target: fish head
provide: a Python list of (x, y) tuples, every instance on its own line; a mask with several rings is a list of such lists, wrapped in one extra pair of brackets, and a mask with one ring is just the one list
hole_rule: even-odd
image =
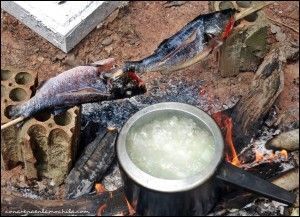
[(142, 94), (146, 92), (146, 87), (143, 81), (134, 73), (129, 72), (131, 73), (124, 73), (123, 75), (116, 79), (110, 81), (111, 88), (110, 91), (110, 95), (111, 93), (113, 99), (117, 99), (133, 97), (133, 96)]
[(228, 9), (220, 11), (219, 11), (208, 14), (207, 15), (204, 19), (204, 30), (206, 34), (211, 35), (217, 37), (223, 41), (224, 40), (228, 37), (231, 32), (233, 28), (234, 22), (234, 15), (236, 11), (235, 9)]

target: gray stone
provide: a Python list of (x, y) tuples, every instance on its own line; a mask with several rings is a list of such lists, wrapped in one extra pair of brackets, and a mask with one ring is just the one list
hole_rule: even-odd
[(280, 134), (271, 140), (267, 142), (266, 147), (268, 148), (277, 150), (278, 149), (284, 149), (288, 151), (294, 151), (299, 149), (299, 129), (294, 129), (296, 130), (293, 130), (286, 132)]
[(258, 67), (266, 53), (267, 49), (267, 25), (262, 16), (254, 23), (242, 29), (236, 29), (226, 40), (220, 49), (219, 69), (222, 77), (227, 77), (234, 76), (238, 75), (240, 71), (256, 71)]
[(112, 38), (108, 37), (104, 39), (101, 44), (105, 46), (106, 46), (110, 45), (113, 41)]

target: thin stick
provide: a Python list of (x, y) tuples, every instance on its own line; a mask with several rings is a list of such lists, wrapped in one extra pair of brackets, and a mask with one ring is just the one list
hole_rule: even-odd
[(1, 171), (4, 170), (6, 170), (6, 166), (5, 166), (2, 150), (3, 145), (4, 147), (4, 139), (1, 131)]
[(262, 2), (255, 5), (254, 6), (244, 10), (239, 13), (235, 16), (235, 19), (236, 21), (241, 19), (261, 9), (266, 6), (267, 6), (275, 2), (269, 1), (266, 2)]
[(276, 23), (284, 26), (298, 33), (300, 32), (296, 29), (286, 24), (282, 23), (282, 22), (269, 17), (267, 17), (268, 19)]
[(5, 129), (9, 127), (22, 121), (26, 118), (25, 117), (21, 117), (23, 116), (19, 117), (9, 122), (2, 125), (1, 126), (1, 132), (4, 128)]

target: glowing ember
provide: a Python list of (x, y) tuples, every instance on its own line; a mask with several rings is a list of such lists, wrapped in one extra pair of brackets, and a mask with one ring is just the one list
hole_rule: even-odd
[(125, 197), (125, 199), (128, 207), (129, 215), (131, 216), (135, 214), (137, 212), (135, 210), (131, 205)]
[(221, 38), (224, 40), (228, 37), (232, 30), (234, 25), (234, 17), (232, 16), (229, 21), (227, 25), (226, 26)]
[(283, 149), (284, 150), (280, 151), (280, 155), (284, 157), (286, 159), (288, 159), (288, 155), (287, 151)]
[(256, 162), (258, 162), (263, 160), (264, 159), (264, 155), (257, 151), (255, 154), (255, 158), (256, 156), (255, 161)]
[(143, 86), (144, 85), (144, 81), (134, 72), (128, 72), (128, 76), (133, 80), (137, 82), (139, 86)]
[(101, 184), (100, 183), (96, 183), (95, 185), (95, 189), (98, 194), (100, 194), (106, 191), (105, 187)]
[(99, 207), (97, 211), (96, 216), (102, 216), (102, 215), (104, 211), (107, 206), (108, 205), (104, 204), (103, 205)]
[(225, 142), (227, 146), (226, 154), (226, 160), (232, 164), (236, 166), (241, 166), (241, 162), (239, 161), (238, 156), (235, 149), (233, 142), (233, 125), (232, 118), (228, 117), (228, 116), (221, 112), (217, 112), (219, 113), (214, 113), (212, 116), (222, 130), (225, 134)]

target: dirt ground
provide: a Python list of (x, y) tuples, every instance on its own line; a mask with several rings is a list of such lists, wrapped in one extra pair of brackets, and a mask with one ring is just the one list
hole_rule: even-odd
[[(2, 17), (1, 46), (1, 66), (11, 66), (38, 71), (40, 81), (47, 79), (75, 66), (91, 62), (110, 57), (114, 57), (119, 65), (126, 60), (136, 60), (150, 55), (162, 40), (172, 35), (186, 24), (198, 15), (209, 11), (208, 2), (189, 2), (177, 7), (165, 7), (165, 1), (157, 2), (130, 2), (129, 6), (121, 9), (109, 17), (104, 23), (100, 24), (70, 52), (67, 55), (58, 49), (17, 20), (11, 16), (4, 12)], [(217, 63), (214, 56), (206, 61), (189, 68), (175, 73), (171, 76), (184, 76), (193, 79), (204, 79), (209, 90), (213, 90), (216, 96), (222, 98), (229, 97), (233, 94), (238, 95), (243, 94), (248, 88), (254, 73), (242, 73), (235, 78), (228, 78), (222, 79), (217, 70)], [(299, 107), (298, 98), (299, 100), (299, 75), (298, 64), (287, 66), (285, 70), (285, 88), (277, 103), (280, 110), (294, 110)], [(299, 30), (299, 2), (279, 2), (262, 9), (268, 16)], [(293, 41), (298, 40), (299, 34), (284, 26), (278, 25), (289, 40)], [(158, 73), (152, 73), (143, 77), (148, 84), (161, 75)]]
[[(121, 9), (96, 28), (73, 49), (67, 55), (35, 33), (13, 17), (2, 11), (1, 22), (1, 68), (7, 66), (37, 71), (38, 73), (39, 82), (54, 76), (65, 70), (69, 69), (75, 66), (92, 62), (110, 57), (114, 57), (118, 64), (128, 60), (136, 60), (150, 55), (162, 40), (172, 35), (190, 21), (200, 14), (209, 11), (207, 1), (195, 2), (189, 1), (182, 5), (177, 7), (165, 7), (165, 1), (157, 2), (130, 2), (128, 6)], [(233, 78), (221, 78), (217, 69), (217, 62), (214, 55), (203, 63), (196, 64), (188, 69), (173, 73), (171, 76), (185, 77), (204, 80), (208, 91), (214, 92), (214, 96), (220, 98), (228, 98), (234, 95), (241, 95), (246, 94), (254, 74), (253, 72), (248, 72), (242, 73)], [(299, 62), (295, 63), (289, 64), (284, 68), (285, 78), (285, 86), (283, 91), (276, 102), (279, 114), (283, 114), (299, 121)], [(291, 2), (279, 2), (262, 9), (268, 16), (294, 28), (299, 30), (299, 2), (295, 1)], [(299, 42), (299, 34), (293, 30), (280, 24), (275, 24), (280, 27), (283, 33), (286, 34), (287, 40)], [(152, 73), (152, 74), (142, 76), (148, 86), (153, 81), (164, 75), (158, 73)], [(277, 40), (270, 38), (271, 44)]]

